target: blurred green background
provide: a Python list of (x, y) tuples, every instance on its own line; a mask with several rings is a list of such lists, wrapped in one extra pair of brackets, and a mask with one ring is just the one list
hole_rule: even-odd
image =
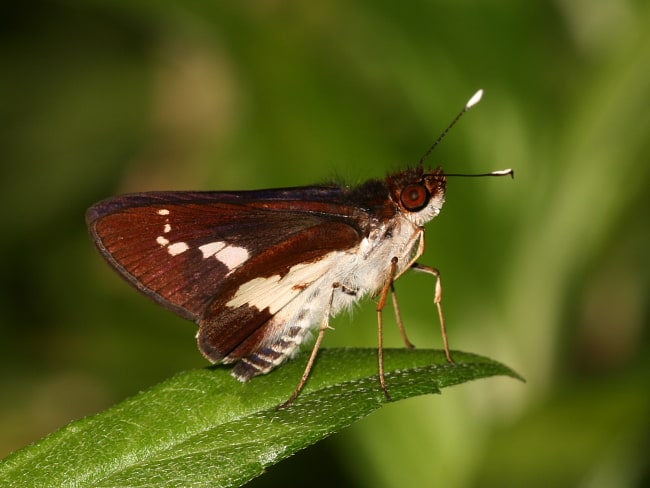
[[(649, 332), (650, 232), (650, 1), (625, 1), (304, 2), (64, 1), (9, 3), (0, 6), (0, 206), (2, 213), (0, 248), (0, 457), (77, 418), (97, 412), (181, 370), (206, 366), (194, 342), (195, 327), (141, 297), (110, 270), (92, 246), (84, 224), (84, 210), (95, 201), (121, 192), (160, 189), (248, 189), (309, 184), (339, 177), (353, 184), (415, 163), (476, 89), (485, 88), (484, 101), (461, 121), (429, 160), (455, 173), (514, 167), (517, 179), (452, 179), (442, 214), (428, 226), (425, 262), (442, 270), (451, 347), (486, 355), (512, 367), (528, 379), (525, 384), (508, 379), (492, 379), (445, 390), (442, 396), (418, 398), (395, 404), (270, 470), (254, 486), (310, 485), (365, 486), (545, 486), (620, 487), (650, 485), (650, 336)], [(402, 312), (412, 340), (420, 347), (441, 347), (429, 276), (406, 274), (398, 283)], [(350, 317), (337, 317), (325, 345), (376, 347), (375, 306), (368, 300)], [(402, 346), (397, 329), (387, 325), (387, 345)]]

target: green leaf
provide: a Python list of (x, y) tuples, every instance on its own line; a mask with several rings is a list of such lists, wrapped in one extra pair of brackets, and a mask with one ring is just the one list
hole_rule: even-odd
[[(261, 474), (264, 469), (380, 408), (387, 401), (378, 383), (376, 349), (331, 349), (320, 352), (312, 377), (302, 394), (289, 408), (280, 411), (276, 408), (291, 395), (304, 368), (306, 357), (291, 362), (271, 374), (257, 378), (244, 385), (230, 377), (228, 368), (218, 367), (183, 372), (97, 415), (76, 421), (36, 443), (13, 454), (0, 463), (0, 479), (2, 486), (164, 486), (169, 487), (238, 486)], [(468, 353), (454, 352), (456, 364), (447, 363), (442, 352), (427, 350), (385, 349), (386, 379), (393, 401), (430, 393), (439, 393), (441, 388), (484, 377), (503, 375), (519, 378), (513, 371), (494, 361)]]

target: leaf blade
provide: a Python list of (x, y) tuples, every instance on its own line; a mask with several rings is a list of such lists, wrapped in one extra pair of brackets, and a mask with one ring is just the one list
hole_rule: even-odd
[[(0, 464), (0, 478), (6, 482), (34, 486), (70, 485), (96, 486), (239, 486), (262, 473), (265, 468), (353, 423), (381, 407), (386, 401), (377, 378), (376, 349), (334, 349), (321, 351), (314, 372), (303, 394), (287, 409), (277, 411), (277, 406), (289, 397), (302, 371), (306, 358), (291, 362), (273, 373), (244, 384), (233, 381), (228, 368), (218, 367), (183, 372), (97, 415), (73, 422), (35, 444), (15, 453)], [(387, 383), (394, 401), (414, 396), (440, 392), (441, 388), (484, 377), (503, 375), (519, 378), (512, 370), (492, 360), (467, 353), (455, 352), (456, 364), (447, 363), (441, 351), (388, 349), (385, 353)]]

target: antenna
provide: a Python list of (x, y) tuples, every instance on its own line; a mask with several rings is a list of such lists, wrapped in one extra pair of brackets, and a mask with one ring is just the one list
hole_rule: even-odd
[(462, 173), (444, 173), (443, 172), (444, 176), (462, 177), (475, 177), (498, 176), (505, 176), (510, 175), (514, 180), (514, 170), (509, 168), (502, 170), (497, 170), (487, 173), (470, 174)]
[(483, 90), (479, 89), (467, 102), (463, 108), (456, 116), (443, 132), (440, 135), (422, 157), (417, 165), (423, 166), (424, 161), (444, 138), (450, 130), (464, 114), (481, 100), (483, 94)]

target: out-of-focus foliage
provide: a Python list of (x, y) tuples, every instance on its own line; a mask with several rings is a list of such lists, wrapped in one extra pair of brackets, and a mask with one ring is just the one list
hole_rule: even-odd
[[(64, 0), (0, 6), (0, 203), (1, 209), (0, 280), (0, 452), (4, 455), (81, 416), (94, 413), (178, 371), (205, 365), (193, 342), (194, 328), (138, 295), (108, 269), (89, 243), (83, 219), (87, 205), (119, 192), (155, 189), (237, 189), (308, 184), (335, 178), (355, 183), (416, 162), (476, 88), (485, 88), (485, 100), (461, 121), (429, 160), (451, 171), (469, 172), (514, 166), (517, 179), (454, 179), (449, 182), (447, 202), (440, 216), (428, 226), (426, 262), (442, 270), (451, 347), (487, 355), (508, 364), (528, 379), (526, 384), (496, 379), (451, 389), (442, 397), (414, 399), (386, 408), (339, 436), (284, 463), (256, 481), (257, 486), (314, 478), (354, 486), (607, 486), (640, 486), (650, 479), (647, 450), (650, 443), (649, 230), (647, 215), (650, 173), (650, 7), (647, 2), (315, 2), (147, 2)], [(420, 346), (439, 346), (430, 278), (407, 274), (398, 281), (402, 312), (412, 339)], [(337, 318), (326, 345), (375, 345), (375, 307), (369, 301), (350, 318)], [(398, 331), (388, 330), (387, 344), (400, 345)]]

